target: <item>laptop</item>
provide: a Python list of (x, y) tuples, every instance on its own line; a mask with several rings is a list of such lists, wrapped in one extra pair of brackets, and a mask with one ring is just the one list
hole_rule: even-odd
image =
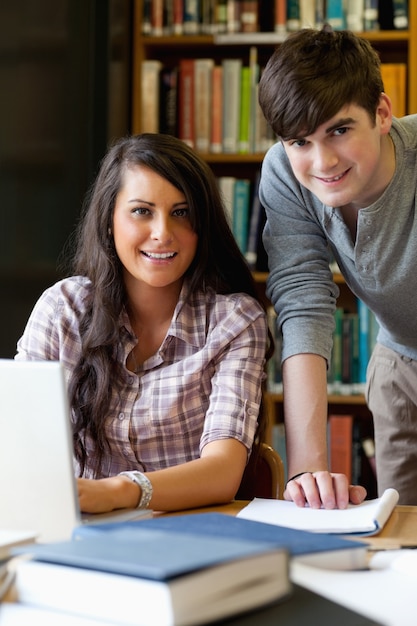
[(58, 541), (70, 538), (74, 529), (81, 524), (89, 524), (137, 519), (151, 516), (152, 512), (148, 510), (122, 509), (103, 514), (80, 515), (73, 464), (73, 447), (70, 420), (70, 412), (63, 366), (57, 361), (18, 361), (0, 358), (0, 529), (29, 531), (36, 533), (38, 541)]

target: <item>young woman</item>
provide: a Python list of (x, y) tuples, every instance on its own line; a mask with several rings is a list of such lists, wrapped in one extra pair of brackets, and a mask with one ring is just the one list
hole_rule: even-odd
[(55, 284), (41, 296), (19, 341), (16, 359), (60, 360), (65, 365), (72, 413), (76, 469), (81, 510), (88, 512), (101, 512), (124, 507), (150, 507), (157, 510), (173, 510), (231, 501), (238, 489), (259, 424), (262, 380), (269, 343), (265, 312), (256, 298), (256, 291), (250, 272), (231, 233), (213, 173), (205, 163), (181, 141), (169, 135), (145, 134), (118, 140), (104, 158), (79, 228), (72, 276)]

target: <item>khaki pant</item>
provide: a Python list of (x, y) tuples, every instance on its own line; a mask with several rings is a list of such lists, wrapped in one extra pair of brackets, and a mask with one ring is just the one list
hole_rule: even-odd
[(368, 407), (372, 413), (374, 422), (378, 494), (381, 495), (386, 488), (393, 487), (400, 493), (399, 504), (417, 505), (417, 361), (407, 358), (388, 348), (377, 344), (368, 365), (366, 396)]

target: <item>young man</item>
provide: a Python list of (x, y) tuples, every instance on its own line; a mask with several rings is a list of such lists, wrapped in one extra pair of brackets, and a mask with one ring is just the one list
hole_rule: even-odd
[(374, 418), (379, 493), (389, 486), (399, 490), (401, 504), (417, 504), (417, 231), (416, 204), (417, 170), (417, 115), (393, 120), (390, 100), (384, 92), (378, 56), (367, 41), (345, 31), (334, 32), (327, 26), (321, 31), (306, 29), (292, 35), (273, 53), (260, 81), (260, 103), (265, 116), (280, 140), (265, 156), (259, 195), (268, 215), (263, 240), (269, 257), (268, 295), (276, 308), (283, 334), (283, 372), (289, 479), (284, 496), (302, 506), (306, 501), (312, 506), (345, 507), (348, 501), (358, 503), (366, 496), (363, 487), (349, 486), (345, 475), (329, 473), (326, 444), (327, 399), (326, 372), (332, 348), (333, 316), (338, 291), (329, 268), (329, 249), (335, 258), (350, 289), (374, 311), (381, 327), (368, 370), (367, 401)]

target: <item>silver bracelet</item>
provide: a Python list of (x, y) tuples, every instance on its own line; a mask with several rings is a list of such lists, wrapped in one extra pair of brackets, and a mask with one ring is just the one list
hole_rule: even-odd
[(136, 508), (139, 509), (144, 509), (148, 508), (151, 499), (153, 494), (153, 488), (151, 483), (147, 476), (141, 472), (137, 471), (124, 471), (120, 473), (119, 472), (119, 476), (127, 476), (131, 481), (135, 483), (140, 487), (141, 491), (141, 496), (138, 504)]

